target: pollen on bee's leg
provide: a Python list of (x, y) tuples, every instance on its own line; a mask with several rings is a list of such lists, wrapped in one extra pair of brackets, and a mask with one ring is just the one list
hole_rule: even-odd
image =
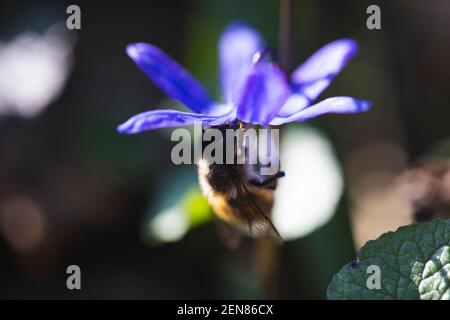
[(242, 121), (239, 121), (239, 129), (240, 129), (244, 131), (247, 129), (248, 125), (248, 124)]

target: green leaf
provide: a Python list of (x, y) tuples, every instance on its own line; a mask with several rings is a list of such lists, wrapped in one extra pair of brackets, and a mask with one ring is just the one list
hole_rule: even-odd
[(427, 223), (419, 223), (400, 228), (396, 231), (386, 233), (375, 240), (367, 242), (361, 250), (356, 261), (346, 265), (334, 276), (328, 288), (327, 293), (329, 299), (433, 299), (450, 300), (450, 220), (437, 219)]

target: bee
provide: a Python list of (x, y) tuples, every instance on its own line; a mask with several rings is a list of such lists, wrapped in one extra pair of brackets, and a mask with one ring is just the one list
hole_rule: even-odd
[[(214, 212), (219, 218), (240, 231), (240, 233), (253, 238), (271, 238), (279, 242), (283, 240), (270, 219), (274, 200), (274, 192), (276, 187), (277, 179), (285, 175), (283, 172), (278, 170), (276, 174), (268, 176), (263, 176), (256, 172), (255, 167), (247, 161), (243, 164), (237, 164), (237, 160), (230, 164), (222, 164), (211, 162), (203, 157), (198, 161), (198, 173), (199, 183), (202, 190)], [(236, 123), (216, 127), (212, 127), (219, 129), (222, 133), (223, 140), (220, 143), (224, 151), (224, 159), (226, 150), (226, 141), (225, 129), (233, 129), (246, 130), (242, 126), (238, 127)], [(237, 141), (234, 141), (234, 151), (235, 160), (238, 153)]]

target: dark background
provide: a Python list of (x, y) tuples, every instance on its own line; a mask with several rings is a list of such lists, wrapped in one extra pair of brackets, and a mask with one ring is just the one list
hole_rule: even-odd
[[(0, 298), (115, 298), (129, 299), (184, 298), (263, 298), (265, 293), (255, 276), (253, 255), (256, 244), (248, 239), (239, 250), (229, 250), (222, 243), (213, 222), (198, 226), (176, 243), (153, 245), (143, 240), (142, 226), (148, 215), (147, 211), (160, 200), (162, 187), (174, 188), (179, 181), (170, 160), (170, 142), (166, 131), (147, 132), (136, 136), (123, 136), (116, 133), (115, 127), (133, 114), (170, 103), (125, 54), (126, 44), (145, 40), (161, 47), (200, 79), (211, 93), (218, 97), (218, 82), (216, 44), (223, 27), (235, 20), (244, 20), (260, 31), (271, 45), (278, 46), (279, 2), (250, 0), (226, 1), (14, 1), (2, 0), (0, 4), (0, 40), (4, 45), (28, 29), (41, 34), (55, 23), (66, 19), (66, 8), (70, 3), (79, 5), (82, 12), (82, 30), (69, 32), (74, 39), (73, 68), (60, 95), (37, 116), (29, 118), (14, 114), (0, 115), (0, 209), (3, 215), (11, 203), (19, 204), (11, 218), (0, 218)], [(310, 122), (329, 134), (344, 169), (347, 184), (351, 187), (356, 177), (385, 167), (398, 174), (411, 163), (443, 144), (449, 136), (450, 60), (450, 7), (447, 1), (377, 1), (382, 10), (382, 29), (371, 31), (366, 28), (366, 1), (299, 0), (295, 2), (294, 67), (324, 44), (337, 38), (352, 37), (361, 45), (361, 52), (323, 96), (331, 96), (341, 94), (365, 98), (374, 102), (373, 110), (356, 118), (349, 116), (329, 116)], [(346, 191), (332, 220), (322, 228), (305, 237), (284, 244), (278, 251), (279, 268), (276, 279), (277, 298), (306, 299), (325, 298), (326, 288), (333, 274), (356, 255), (352, 237), (351, 198)], [(397, 146), (402, 152), (402, 164), (390, 163), (390, 155), (366, 148), (370, 160), (354, 167), (351, 153), (379, 142)], [(82, 271), (82, 290), (69, 291), (66, 287), (66, 266), (78, 264)], [(35, 243), (26, 237), (36, 231), (35, 214), (26, 210), (37, 207), (45, 227)], [(195, 177), (195, 168), (189, 168), (186, 174)]]

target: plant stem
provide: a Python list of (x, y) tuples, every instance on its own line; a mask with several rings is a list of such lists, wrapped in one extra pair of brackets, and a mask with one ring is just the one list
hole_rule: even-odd
[(280, 46), (279, 50), (280, 60), (280, 66), (288, 75), (290, 70), (291, 64), (292, 53), (293, 27), (293, 0), (281, 0), (280, 7)]
[[(279, 285), (280, 263), (281, 254), (279, 245), (268, 239), (261, 239), (256, 243), (255, 258), (256, 267), (262, 287), (263, 294), (265, 299), (274, 299), (279, 297)], [(290, 74), (292, 52), (293, 28), (293, 0), (280, 0), (280, 34), (279, 63), (281, 68), (285, 71), (286, 75)]]
[(255, 262), (256, 264), (255, 269), (257, 270), (263, 296), (261, 297), (264, 299), (277, 299), (279, 296), (279, 280), (280, 258), (279, 245), (275, 243), (272, 239), (259, 239), (256, 244), (255, 253)]

